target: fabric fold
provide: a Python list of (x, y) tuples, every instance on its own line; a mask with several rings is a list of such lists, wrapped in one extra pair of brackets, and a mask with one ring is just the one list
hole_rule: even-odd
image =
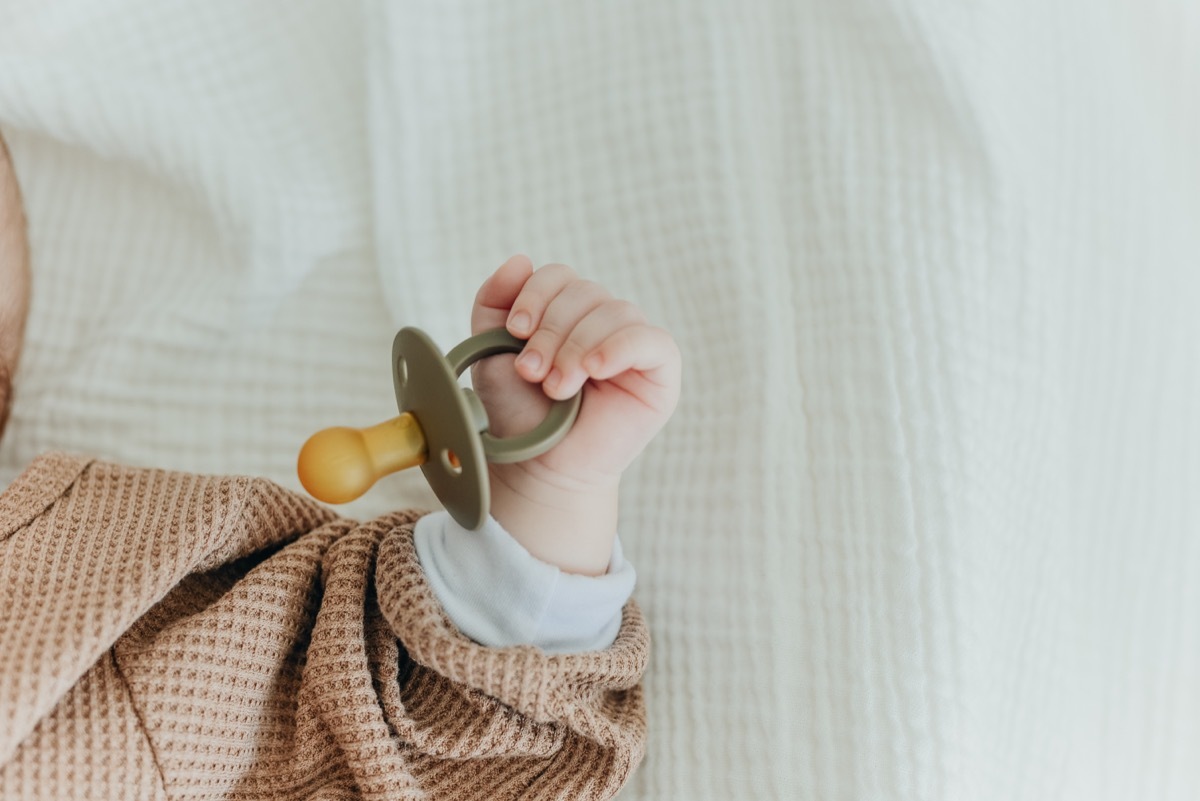
[(128, 629), (189, 574), (284, 541), (333, 517), (315, 504), (295, 497), (285, 514), (261, 513), (261, 505), (250, 500), (262, 486), (249, 478), (216, 478), (153, 470), (134, 470), (52, 453), (40, 459), (5, 491), (0, 510), (15, 512), (0, 525), (13, 533), (0, 542), (0, 763), (7, 759), (36, 724)]

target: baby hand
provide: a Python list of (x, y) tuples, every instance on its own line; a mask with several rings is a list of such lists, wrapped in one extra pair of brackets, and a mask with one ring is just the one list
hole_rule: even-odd
[(479, 288), (472, 315), (472, 333), (501, 326), (528, 342), (513, 366), (512, 356), (487, 358), (473, 366), (473, 383), (488, 413), (490, 433), (501, 437), (524, 433), (543, 419), (552, 401), (583, 392), (581, 410), (573, 427), (558, 445), (535, 459), (515, 464), (490, 465), (493, 516), (535, 556), (571, 572), (599, 574), (606, 570), (616, 529), (617, 488), (621, 474), (669, 419), (679, 399), (681, 372), (680, 350), (668, 332), (648, 324), (642, 312), (630, 302), (615, 299), (601, 285), (581, 279), (565, 265), (549, 265), (534, 272), (529, 258), (516, 255), (504, 264)]

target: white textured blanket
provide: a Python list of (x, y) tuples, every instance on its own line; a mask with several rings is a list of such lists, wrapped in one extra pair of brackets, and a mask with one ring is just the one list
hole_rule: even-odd
[[(447, 347), (467, 333), (467, 309), (478, 281), (513, 251), (570, 264), (640, 302), (679, 337), (687, 359), (685, 397), (676, 419), (630, 477), (623, 498), (623, 536), (656, 641), (648, 682), (652, 732), (649, 757), (623, 797), (635, 799), (1193, 799), (1200, 796), (1200, 247), (1200, 15), (1195, 3), (864, 0), (345, 3), (0, 0), (0, 119), (25, 187), (36, 259), (35, 301), (14, 416), (0, 452), (0, 480), (10, 479), (37, 453), (54, 447), (184, 470), (265, 474), (293, 487), (295, 450), (312, 431), (331, 424), (365, 425), (394, 413), (387, 354), (397, 325), (420, 325)], [(416, 474), (389, 480), (349, 510), (360, 515), (432, 500)]]

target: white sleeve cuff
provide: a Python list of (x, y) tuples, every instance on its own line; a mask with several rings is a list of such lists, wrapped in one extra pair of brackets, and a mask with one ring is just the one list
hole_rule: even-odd
[(530, 644), (550, 653), (567, 653), (606, 649), (613, 643), (621, 626), (622, 609), (632, 593), (637, 576), (631, 564), (625, 561), (617, 540), (607, 574), (597, 577), (569, 574), (532, 556), (490, 516), (482, 528), (473, 532), (460, 526), (445, 512), (436, 512), (419, 519), (414, 530), (414, 546), (429, 584), (449, 617), (464, 635), (485, 646), (496, 648)]

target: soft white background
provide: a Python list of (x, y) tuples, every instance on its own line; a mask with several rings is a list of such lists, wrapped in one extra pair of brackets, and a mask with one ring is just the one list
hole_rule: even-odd
[[(650, 750), (625, 799), (1194, 799), (1200, 795), (1200, 6), (1180, 2), (872, 0), (338, 3), (318, 1), (0, 0), (0, 118), (26, 192), (35, 258), (34, 304), (14, 415), (0, 452), (0, 481), (10, 480), (36, 453), (56, 447), (136, 464), (266, 475), (294, 487), (294, 453), (312, 431), (333, 424), (365, 425), (394, 414), (388, 354), (395, 327), (418, 324), (448, 348), (465, 334), (475, 286), (511, 252), (567, 262), (636, 301), (677, 335), (686, 356), (686, 389), (677, 417), (628, 478), (621, 525), (656, 641), (649, 674)], [(433, 501), (416, 472), (387, 480), (349, 510), (355, 516)]]

